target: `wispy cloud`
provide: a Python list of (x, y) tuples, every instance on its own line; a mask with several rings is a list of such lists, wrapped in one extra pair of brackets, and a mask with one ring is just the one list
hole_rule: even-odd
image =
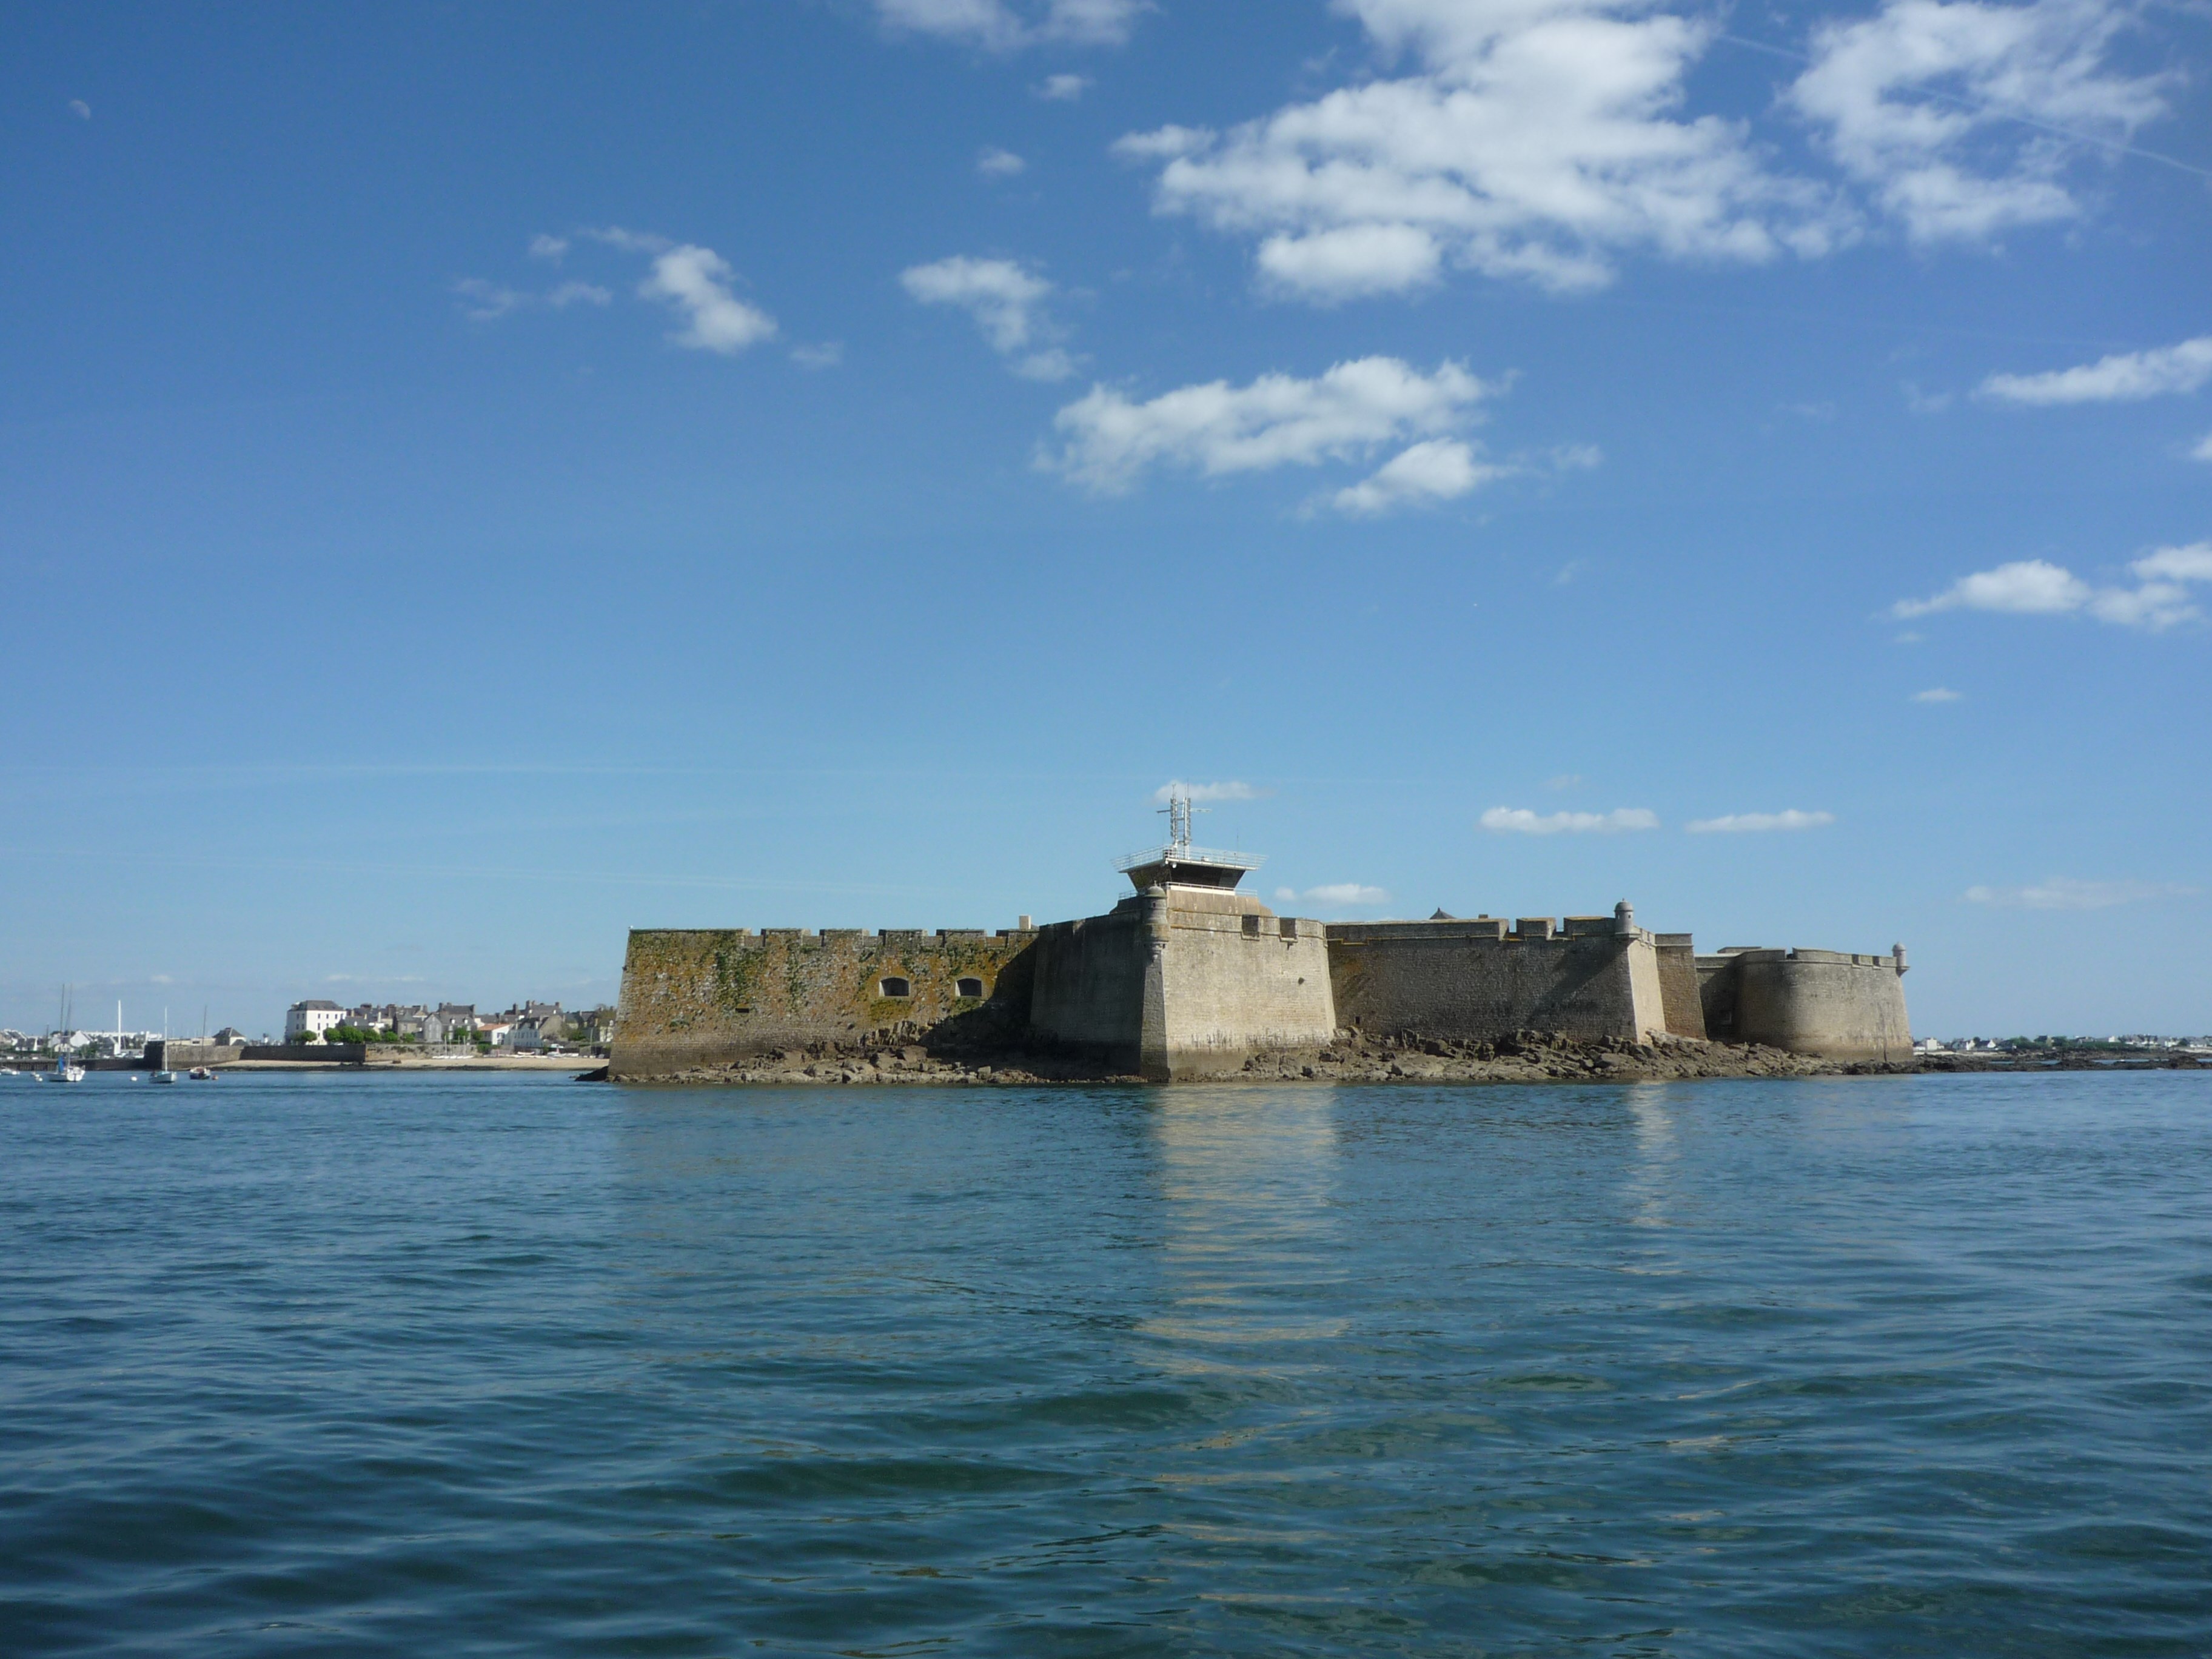
[(2033, 406), (2138, 401), (2162, 395), (2193, 393), (2212, 378), (2212, 336), (2204, 336), (2156, 349), (2107, 356), (2094, 363), (2033, 374), (1991, 374), (1978, 388), (1980, 396), (2000, 402)]
[(1249, 801), (1265, 798), (1268, 793), (1240, 781), (1219, 781), (1200, 784), (1174, 780), (1161, 786), (1153, 793), (1154, 801), (1165, 804), (1178, 793), (1198, 804), (1232, 801)]
[(2019, 615), (2063, 615), (2082, 613), (2114, 624), (2160, 631), (2200, 617), (2187, 584), (2212, 581), (2212, 541), (2159, 550), (2129, 564), (2136, 587), (2096, 587), (2059, 566), (2040, 559), (2012, 562), (1965, 577), (1929, 599), (1899, 601), (1890, 614), (1903, 619), (1960, 609)]
[(1075, 372), (1075, 361), (1064, 350), (1048, 343), (1059, 333), (1043, 308), (1054, 289), (1050, 282), (1012, 260), (955, 256), (905, 270), (899, 279), (909, 295), (921, 303), (951, 306), (968, 312), (994, 350), (1024, 378), (1049, 381), (1066, 379)]
[(2067, 175), (2087, 146), (2123, 147), (2138, 128), (2166, 112), (2165, 90), (2178, 76), (2125, 75), (2112, 63), (2114, 40), (2138, 15), (2136, 7), (2107, 0), (2031, 0), (2027, 4), (1991, 4), (1981, 0), (1887, 0), (1872, 17), (1824, 23), (1814, 31), (1812, 63), (1786, 94), (1790, 106), (1814, 125), (1830, 155), (1917, 242), (1986, 242), (2008, 228), (2069, 220), (2084, 210)]
[[(652, 268), (635, 290), (640, 297), (669, 305), (685, 319), (686, 327), (667, 337), (684, 348), (732, 356), (777, 333), (777, 323), (766, 312), (738, 298), (732, 289), (734, 274), (727, 262), (709, 248), (618, 226), (580, 228), (574, 236), (622, 252), (647, 255)], [(577, 303), (607, 306), (614, 297), (608, 288), (574, 279), (542, 292), (514, 289), (472, 277), (455, 283), (468, 316), (488, 321), (522, 309), (542, 308), (561, 310)], [(559, 265), (575, 247), (573, 238), (541, 233), (532, 238), (528, 255)]]
[(1091, 84), (1089, 77), (1076, 73), (1058, 73), (1047, 76), (1032, 89), (1037, 97), (1050, 101), (1073, 101), (1079, 100)]
[(490, 321), (521, 310), (543, 309), (559, 311), (578, 303), (606, 306), (613, 297), (608, 289), (585, 282), (565, 282), (546, 291), (521, 290), (474, 278), (465, 278), (454, 283), (454, 291), (463, 297), (463, 313), (475, 321)]
[(1829, 825), (1835, 822), (1834, 815), (1825, 811), (1808, 811), (1787, 808), (1780, 812), (1753, 812), (1735, 814), (1690, 821), (1686, 827), (1689, 833), (1755, 833), (1802, 830)]
[(805, 368), (817, 370), (838, 367), (843, 360), (843, 346), (842, 342), (833, 340), (813, 344), (801, 344), (793, 348), (790, 354), (793, 361)]
[(1339, 883), (1318, 885), (1301, 891), (1287, 887), (1276, 889), (1275, 897), (1279, 902), (1305, 902), (1334, 908), (1362, 907), (1387, 903), (1390, 897), (1389, 891), (1379, 887), (1353, 883)]
[(1369, 357), (1340, 363), (1310, 380), (1273, 373), (1239, 387), (1223, 380), (1185, 386), (1140, 403), (1104, 385), (1058, 411), (1054, 422), (1067, 441), (1045, 465), (1101, 493), (1125, 490), (1152, 465), (1183, 467), (1213, 477), (1364, 458), (1384, 446), (1414, 440), (1366, 481), (1337, 495), (1340, 509), (1364, 514), (1409, 501), (1446, 499), (1478, 485), (1486, 474), (1469, 446), (1441, 435), (1473, 421), (1481, 401), (1496, 394), (1504, 383), (1482, 380), (1449, 360), (1427, 374), (1394, 357)]
[(1017, 176), (1025, 171), (1028, 164), (1019, 155), (1000, 148), (986, 146), (979, 154), (975, 165), (977, 172), (984, 176), (999, 178)]
[(2191, 886), (2124, 880), (2083, 880), (2055, 876), (2038, 884), (2004, 888), (1978, 885), (1969, 888), (1964, 896), (1970, 902), (1996, 907), (2066, 910), (2091, 910), (2193, 895), (2199, 890)]
[(1012, 4), (1005, 0), (875, 0), (878, 16), (892, 30), (934, 35), (996, 52), (1011, 52), (1041, 44), (1112, 46), (1124, 42), (1138, 15), (1150, 9), (1148, 0), (1048, 0), (1042, 4)]
[(2190, 452), (2191, 458), (2201, 461), (2212, 462), (2212, 433), (2209, 433)]
[(1920, 703), (1933, 704), (1948, 703), (1961, 700), (1962, 694), (1946, 687), (1937, 686), (1912, 694), (1911, 700)]
[(1480, 827), (1488, 831), (1543, 836), (1565, 833), (1613, 833), (1657, 830), (1661, 825), (1656, 814), (1646, 808), (1620, 808), (1606, 813), (1559, 811), (1542, 816), (1528, 809), (1498, 807), (1486, 810), (1479, 820)]

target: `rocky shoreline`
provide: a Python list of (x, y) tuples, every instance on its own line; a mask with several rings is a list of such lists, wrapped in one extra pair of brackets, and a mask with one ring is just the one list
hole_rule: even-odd
[[(1328, 1047), (1265, 1053), (1250, 1058), (1238, 1073), (1208, 1081), (1383, 1085), (1400, 1083), (1480, 1084), (1665, 1081), (1737, 1078), (1801, 1078), (1954, 1073), (2205, 1069), (2188, 1056), (2094, 1060), (2075, 1054), (2057, 1058), (1932, 1054), (1900, 1061), (1835, 1061), (1771, 1048), (1667, 1036), (1640, 1043), (1613, 1038), (1589, 1041), (1532, 1030), (1478, 1043), (1413, 1036), (1371, 1038), (1345, 1031)], [(996, 1048), (933, 1048), (922, 1044), (884, 1042), (846, 1046), (817, 1043), (719, 1067), (697, 1067), (661, 1076), (623, 1078), (626, 1083), (701, 1085), (1005, 1085), (1144, 1084), (1142, 1078), (1106, 1070), (1079, 1056)], [(608, 1067), (578, 1080), (607, 1081)]]
[[(1976, 1067), (1925, 1067), (1919, 1062), (1835, 1062), (1765, 1048), (1668, 1037), (1639, 1044), (1620, 1039), (1583, 1041), (1556, 1033), (1523, 1031), (1479, 1044), (1413, 1037), (1376, 1039), (1346, 1033), (1328, 1047), (1266, 1053), (1253, 1056), (1238, 1073), (1212, 1081), (1383, 1084), (1410, 1082), (1475, 1084), (1639, 1081), (1855, 1075)], [(1061, 1084), (1142, 1084), (1137, 1076), (1106, 1071), (1081, 1057), (1012, 1051), (951, 1052), (910, 1043), (839, 1047), (817, 1043), (719, 1067), (702, 1067), (626, 1082), (681, 1085), (1029, 1085)]]

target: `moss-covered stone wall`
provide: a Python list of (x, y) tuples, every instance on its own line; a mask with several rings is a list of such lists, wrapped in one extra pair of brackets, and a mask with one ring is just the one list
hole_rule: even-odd
[(961, 1030), (1017, 1031), (1027, 1025), (1030, 932), (765, 929), (685, 930), (641, 929), (630, 933), (610, 1073), (616, 1078), (662, 1076), (821, 1042), (848, 1047), (875, 1037), (939, 1038)]

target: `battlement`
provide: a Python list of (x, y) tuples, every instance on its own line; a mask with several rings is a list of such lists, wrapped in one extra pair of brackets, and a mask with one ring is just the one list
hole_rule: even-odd
[(797, 940), (843, 942), (873, 940), (933, 948), (947, 940), (1025, 939), (1036, 937), (1036, 927), (988, 930), (981, 928), (900, 929), (763, 927), (757, 931), (738, 927), (724, 929), (646, 929), (632, 930), (672, 938), (692, 934), (732, 943), (764, 945), (772, 940)]
[(626, 957), (614, 1064), (617, 1075), (656, 1075), (740, 1060), (762, 1053), (882, 1037), (903, 1040), (946, 1028), (981, 1032), (1019, 1030), (1028, 1018), (1028, 951), (1036, 937), (1036, 929), (895, 929), (767, 927), (760, 929), (640, 929), (631, 932)]

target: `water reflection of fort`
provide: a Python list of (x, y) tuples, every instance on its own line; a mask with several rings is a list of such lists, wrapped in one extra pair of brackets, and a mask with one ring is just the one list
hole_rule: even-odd
[(1140, 1332), (1178, 1344), (1165, 1363), (1182, 1369), (1249, 1364), (1254, 1346), (1324, 1340), (1341, 1335), (1348, 1322), (1337, 1311), (1345, 1275), (1334, 1196), (1340, 1150), (1331, 1096), (1327, 1091), (1172, 1088), (1161, 1091), (1151, 1112), (1160, 1190), (1162, 1310), (1138, 1325)]

